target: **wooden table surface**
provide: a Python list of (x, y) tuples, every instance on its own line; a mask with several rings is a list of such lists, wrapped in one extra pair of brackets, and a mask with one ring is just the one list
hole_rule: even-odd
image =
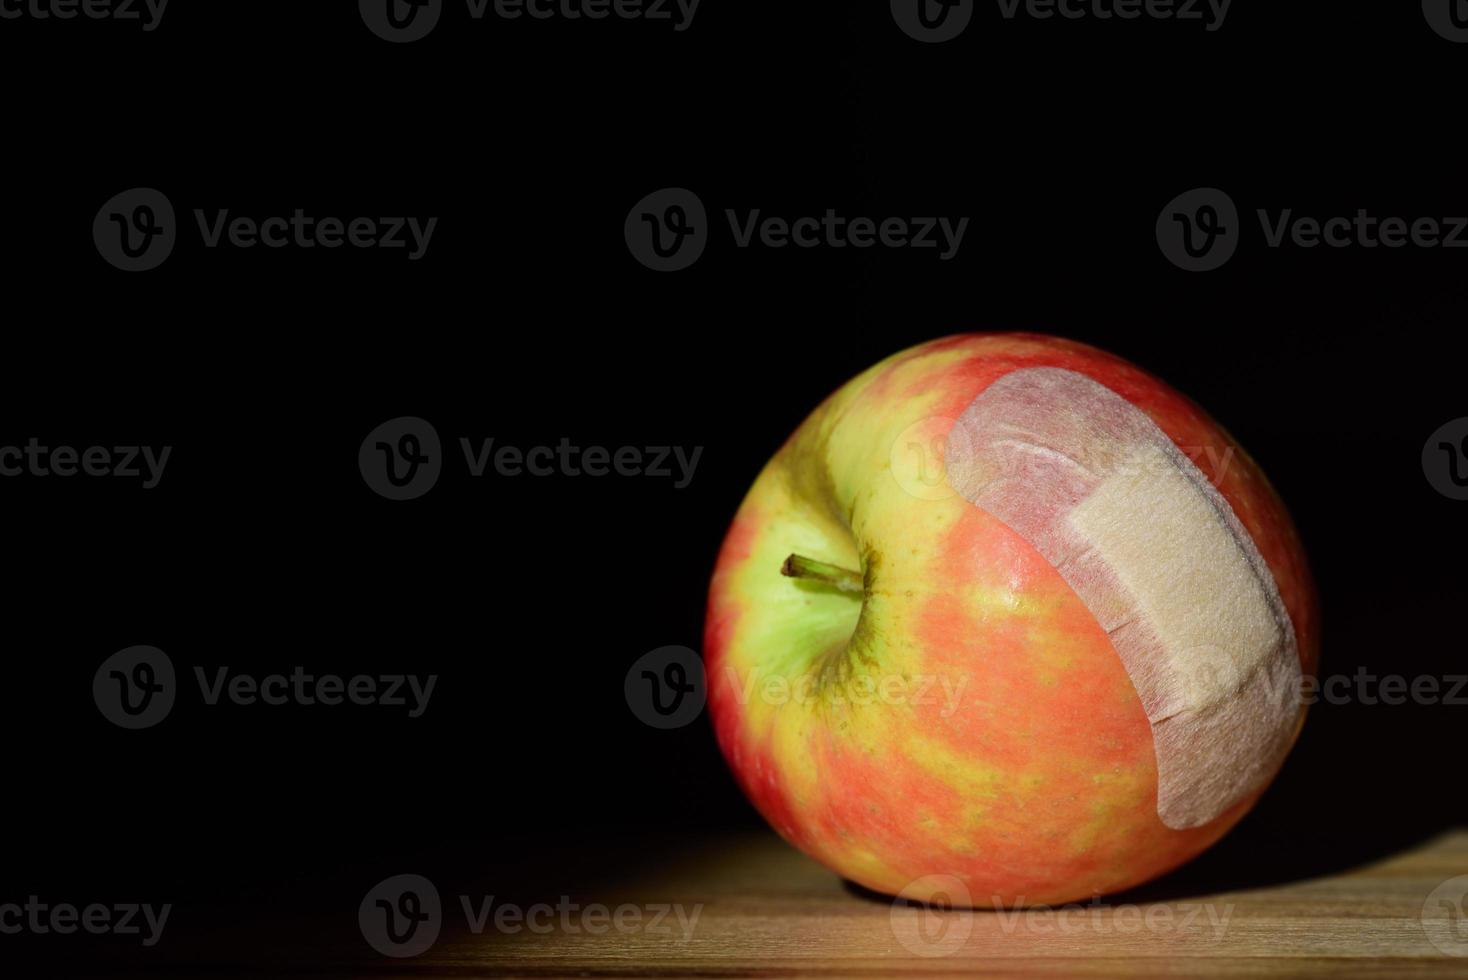
[[(365, 857), (364, 864), (303, 870), (300, 880), (272, 880), (259, 894), (239, 893), (227, 907), (179, 900), (163, 939), (150, 949), (117, 937), (105, 951), (50, 936), (30, 937), (45, 969), (8, 975), (85, 977), (125, 972), (149, 976), (698, 977), (1040, 976), (1266, 975), (1415, 977), (1468, 975), (1468, 827), (1381, 846), (1382, 834), (1343, 820), (1307, 861), (1291, 861), (1312, 839), (1235, 835), (1176, 874), (1129, 893), (1065, 909), (977, 912), (916, 908), (851, 886), (766, 831), (729, 836), (553, 839), (539, 843), (446, 841), (432, 854)], [(372, 907), (386, 871), (423, 873), (440, 900), (436, 934), (414, 956), (388, 957), (370, 947), (362, 911)], [(1371, 852), (1343, 853), (1352, 838), (1372, 844)], [(542, 903), (532, 931), (522, 917)], [(501, 907), (518, 911), (513, 919), (495, 921)]]
[(1173, 974), (1419, 976), (1468, 976), (1468, 829), (1445, 833), (1407, 851), (1339, 874), (1256, 888), (1149, 898), (1142, 893), (1075, 908), (1021, 912), (943, 912), (898, 904), (853, 888), (769, 834), (711, 843), (666, 865), (650, 852), (644, 872), (596, 896), (613, 911), (619, 902), (636, 905), (647, 923), (656, 906), (678, 903), (690, 930), (670, 911), (658, 929), (609, 929), (601, 935), (560, 927), (546, 933), (449, 930), (425, 953), (401, 966), (428, 975), (734, 976), (1007, 975), (1127, 976)]

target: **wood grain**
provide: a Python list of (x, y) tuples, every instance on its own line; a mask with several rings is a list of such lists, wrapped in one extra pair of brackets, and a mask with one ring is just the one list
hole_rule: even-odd
[[(112, 936), (103, 947), (74, 936), (5, 936), (9, 942), (29, 939), (38, 968), (8, 975), (80, 978), (126, 972), (150, 976), (655, 977), (1079, 976), (1331, 976), (1468, 978), (1468, 829), (1451, 830), (1381, 851), (1381, 835), (1341, 825), (1304, 864), (1288, 861), (1308, 840), (1235, 834), (1180, 872), (1125, 895), (1068, 908), (971, 912), (917, 908), (848, 885), (768, 832), (735, 836), (538, 838), (526, 841), (444, 842), (421, 854), (365, 854), (360, 864), (311, 870), (221, 903), (179, 897), (164, 940), (147, 949), (133, 937)], [(430, 881), (441, 910), (433, 943), (415, 956), (390, 957), (370, 947), (359, 913), (389, 872), (421, 872)], [(1353, 834), (1378, 856), (1358, 859), (1343, 846)], [(533, 931), (524, 919), (539, 905)]]
[[(865, 976), (878, 974), (1020, 976), (1255, 975), (1468, 976), (1468, 915), (1463, 915), (1467, 877), (1451, 902), (1424, 912), (1424, 903), (1445, 881), (1468, 873), (1468, 829), (1442, 835), (1412, 850), (1345, 873), (1250, 890), (1170, 896), (1165, 900), (1113, 900), (1061, 910), (961, 912), (911, 908), (853, 888), (771, 835), (716, 842), (661, 868), (653, 852), (643, 873), (579, 902), (637, 906), (643, 925), (591, 935), (582, 911), (566, 913), (550, 932), (484, 930), (449, 933), (406, 969), (445, 975)], [(686, 920), (698, 913), (688, 934), (671, 912), (654, 929), (650, 919), (662, 905), (682, 905)], [(446, 923), (460, 912), (446, 903)]]

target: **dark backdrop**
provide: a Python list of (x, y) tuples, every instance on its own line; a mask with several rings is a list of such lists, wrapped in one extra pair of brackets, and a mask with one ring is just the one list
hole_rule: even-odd
[[(428, 854), (476, 875), (531, 854), (546, 882), (568, 873), (570, 845), (758, 826), (724, 768), (705, 720), (671, 733), (644, 727), (623, 701), (622, 678), (634, 659), (664, 644), (700, 645), (706, 583), (723, 530), (759, 467), (819, 400), (859, 370), (908, 345), (955, 331), (1028, 328), (1094, 342), (1153, 370), (1204, 405), (1260, 459), (1298, 519), (1326, 605), (1325, 673), (1461, 674), (1465, 507), (1429, 486), (1419, 456), (1435, 428), (1461, 415), (1466, 250), (1264, 248), (1253, 210), (1424, 218), (1468, 214), (1456, 137), (1466, 47), (1436, 37), (1412, 3), (1390, 13), (1335, 3), (1289, 13), (1240, 2), (1218, 32), (1179, 22), (1005, 22), (985, 5), (960, 39), (924, 46), (900, 33), (883, 3), (831, 12), (707, 0), (686, 32), (643, 21), (469, 21), (454, 3), (428, 39), (394, 46), (372, 36), (351, 4), (179, 4), (152, 33), (115, 22), (0, 20), (0, 71), (6, 94), (5, 335), (0, 444), (173, 446), (161, 484), (102, 478), (4, 478), (7, 856), (0, 899), (226, 901), (321, 909)], [(1379, 855), (1460, 819), (1462, 706), (1319, 705), (1277, 785), (1224, 849), (1183, 874), (1267, 878), (1311, 873)], [(386, 709), (201, 706), (191, 669), (285, 672), (299, 664), (315, 673), (438, 673), (438, 689), (421, 719)], [(317, 215), (439, 217), (424, 259), (379, 250), (203, 249), (191, 209), (289, 215), (297, 206)], [(468, 479), (456, 450), (461, 436), (511, 443), (705, 447), (690, 487), (649, 479)], [(723, 209), (779, 215), (968, 216), (971, 226), (951, 262), (924, 251), (734, 248)], [(103, 719), (89, 692), (101, 661), (134, 643), (166, 650), (188, 688), (163, 724), (127, 732)], [(629, 208), (647, 193), (673, 185), (694, 190), (712, 215), (713, 241), (691, 269), (657, 274), (634, 261), (622, 234)], [(104, 200), (139, 185), (163, 190), (180, 214), (180, 244), (159, 269), (130, 275), (103, 262), (90, 231)], [(413, 414), (434, 423), (449, 456), (438, 486), (414, 502), (385, 501), (358, 474), (357, 447), (380, 422)], [(1225, 189), (1244, 215), (1244, 241), (1223, 269), (1190, 274), (1163, 257), (1153, 227), (1170, 198), (1200, 185)]]

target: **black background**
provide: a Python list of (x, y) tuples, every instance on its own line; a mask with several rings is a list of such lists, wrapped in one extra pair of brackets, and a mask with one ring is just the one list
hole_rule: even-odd
[[(1290, 506), (1310, 550), (1325, 605), (1324, 673), (1462, 674), (1465, 508), (1429, 487), (1418, 457), (1432, 430), (1461, 414), (1466, 250), (1264, 248), (1254, 209), (1426, 218), (1468, 214), (1458, 142), (1466, 47), (1436, 37), (1413, 3), (1389, 11), (1337, 3), (1288, 12), (1239, 1), (1219, 32), (1181, 22), (1005, 22), (983, 4), (963, 38), (930, 47), (904, 37), (882, 3), (832, 10), (705, 1), (688, 31), (641, 21), (470, 21), (457, 3), (427, 40), (390, 46), (365, 30), (354, 4), (175, 4), (155, 33), (120, 23), (0, 21), (7, 180), (0, 444), (174, 446), (159, 488), (110, 479), (4, 478), (7, 850), (0, 900), (175, 902), (170, 934), (205, 928), (182, 910), (227, 901), (350, 937), (356, 898), (380, 877), (423, 867), (487, 880), (512, 862), (529, 888), (562, 888), (588, 848), (664, 860), (658, 841), (759, 824), (725, 770), (706, 722), (664, 733), (639, 724), (622, 697), (623, 674), (642, 653), (672, 643), (700, 647), (706, 584), (722, 533), (759, 468), (817, 401), (857, 372), (905, 346), (957, 331), (1026, 328), (1093, 342), (1149, 368), (1207, 407), (1258, 458)], [(1461, 819), (1463, 706), (1319, 705), (1273, 790), (1234, 835), (1164, 888), (1284, 880), (1381, 856)], [(423, 718), (369, 708), (201, 706), (191, 668), (285, 673), (298, 664), (315, 673), (438, 673), (438, 688)], [(191, 222), (194, 207), (247, 215), (438, 216), (429, 253), (204, 249)], [(772, 215), (969, 216), (961, 252), (734, 248), (724, 209)], [(565, 437), (580, 445), (705, 447), (694, 480), (466, 477), (458, 437), (532, 446)], [(160, 646), (189, 679), (180, 704), (156, 729), (127, 733), (101, 718), (89, 690), (103, 658), (134, 643)], [(406, 414), (431, 420), (450, 450), (443, 479), (424, 499), (392, 504), (369, 491), (355, 465), (359, 442), (378, 423)], [(129, 276), (101, 261), (89, 230), (103, 201), (136, 185), (163, 189), (185, 222), (179, 247), (159, 270)], [(1245, 241), (1222, 270), (1192, 275), (1167, 263), (1153, 234), (1156, 216), (1172, 197), (1198, 185), (1224, 188), (1245, 216)], [(692, 269), (659, 275), (633, 261), (622, 235), (628, 209), (667, 185), (695, 190), (714, 218), (713, 242)], [(0, 936), (9, 950), (112, 949), (98, 939)]]

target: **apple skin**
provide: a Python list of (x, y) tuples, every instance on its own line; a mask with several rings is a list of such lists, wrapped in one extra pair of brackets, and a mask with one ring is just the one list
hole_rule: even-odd
[[(928, 493), (929, 473), (897, 471), (893, 447), (913, 438), (938, 438), (988, 384), (1024, 367), (1059, 367), (1087, 375), (1144, 412), (1194, 462), (1232, 508), (1270, 569), (1296, 634), (1302, 676), (1313, 676), (1318, 655), (1318, 605), (1302, 547), (1285, 509), (1255, 462), (1202, 410), (1166, 384), (1119, 358), (1080, 343), (1036, 334), (967, 334), (936, 340), (891, 357), (852, 380), (819, 406), (762, 471), (740, 508), (718, 556), (704, 634), (710, 710), (721, 750), (746, 795), (777, 832), (803, 852), (861, 886), (907, 899), (979, 906), (1056, 905), (1127, 889), (1175, 868), (1219, 840), (1256, 802), (1262, 786), (1202, 826), (1172, 830), (1158, 816), (1158, 767), (1150, 724), (1132, 681), (1105, 631), (1054, 567), (1011, 528), (956, 494)], [(857, 596), (779, 574), (791, 553), (863, 572), (866, 590)], [(919, 690), (916, 678), (943, 678), (949, 689)], [(956, 877), (966, 897), (931, 876)], [(942, 465), (939, 447), (926, 465)]]

